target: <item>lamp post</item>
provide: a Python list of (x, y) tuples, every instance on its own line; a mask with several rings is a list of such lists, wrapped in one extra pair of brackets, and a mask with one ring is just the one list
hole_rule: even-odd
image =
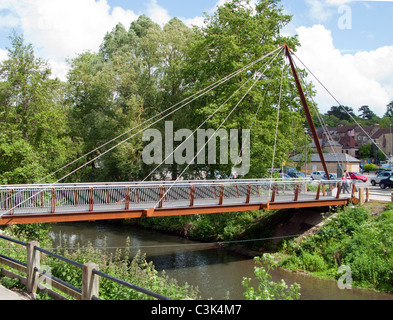
[(304, 128), (305, 138), (305, 176), (307, 179), (307, 166), (308, 154), (307, 141), (308, 129), (306, 128)]
[(390, 122), (390, 144), (389, 161), (389, 169), (391, 170), (393, 169), (392, 166), (393, 148), (393, 144), (392, 133), (392, 125)]

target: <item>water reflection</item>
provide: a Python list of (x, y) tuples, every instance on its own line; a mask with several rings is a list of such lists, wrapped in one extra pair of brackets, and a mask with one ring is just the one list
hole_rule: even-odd
[[(254, 260), (208, 244), (201, 244), (171, 235), (119, 224), (105, 223), (96, 223), (53, 224), (51, 233), (54, 248), (59, 247), (77, 248), (78, 244), (83, 245), (91, 244), (96, 248), (102, 248), (106, 247), (108, 251), (115, 252), (117, 248), (125, 249), (129, 237), (130, 255), (134, 257), (139, 250), (146, 255), (148, 261), (152, 261), (158, 271), (165, 271), (169, 277), (177, 279), (180, 284), (188, 283), (198, 287), (204, 299), (224, 299), (229, 296), (233, 300), (239, 300), (244, 299), (243, 295), (244, 289), (241, 284), (243, 277), (254, 278)], [(381, 294), (363, 290), (339, 290), (336, 282), (319, 280), (311, 277), (282, 270), (277, 270), (271, 273), (274, 281), (285, 280), (287, 284), (300, 283), (302, 299), (307, 300), (393, 300), (393, 295)]]

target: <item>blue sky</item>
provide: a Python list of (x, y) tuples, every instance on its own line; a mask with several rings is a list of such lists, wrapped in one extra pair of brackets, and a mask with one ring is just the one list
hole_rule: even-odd
[[(386, 110), (386, 105), (393, 100), (393, 1), (327, 0), (281, 0), (285, 12), (293, 15), (293, 20), (282, 32), (291, 35), (298, 34), (302, 45), (298, 52), (299, 57), (337, 97), (342, 104), (351, 106), (355, 111), (363, 105), (368, 105), (381, 117)], [(65, 80), (67, 69), (66, 58), (72, 58), (85, 50), (96, 51), (104, 35), (120, 21), (127, 26), (141, 14), (146, 14), (162, 26), (171, 18), (179, 17), (187, 24), (202, 25), (204, 12), (210, 14), (214, 12), (215, 8), (227, 0), (0, 0), (0, 61), (6, 58), (6, 47), (9, 43), (8, 37), (13, 29), (24, 34), (26, 41), (32, 43), (36, 50), (36, 54), (52, 64), (53, 73)], [(317, 94), (316, 102), (323, 113), (335, 104), (316, 84)]]

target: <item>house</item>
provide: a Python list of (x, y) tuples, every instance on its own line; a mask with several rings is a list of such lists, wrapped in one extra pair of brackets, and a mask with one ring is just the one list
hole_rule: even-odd
[(374, 133), (372, 137), (373, 139), (386, 155), (393, 155), (393, 139), (392, 131), (393, 129), (379, 129), (378, 131)]
[[(378, 144), (378, 147), (387, 155), (393, 155), (393, 129), (381, 129), (379, 123), (373, 126), (361, 128), (358, 125), (331, 127), (319, 128), (317, 130), (320, 142), (324, 152), (329, 153), (344, 153), (356, 158), (359, 158), (359, 150), (362, 146), (373, 142)], [(317, 152), (314, 142), (309, 146), (316, 152)]]
[[(350, 172), (360, 172), (360, 167), (361, 161), (350, 155), (345, 153), (325, 153), (324, 156), (327, 166), (329, 173), (333, 173), (335, 174), (340, 173), (346, 170)], [(307, 164), (307, 174), (310, 174), (315, 171), (324, 171), (321, 159), (320, 160), (319, 154), (311, 154), (311, 162)], [(290, 159), (296, 163), (301, 164), (302, 171), (304, 172), (305, 170), (304, 156), (295, 156)]]

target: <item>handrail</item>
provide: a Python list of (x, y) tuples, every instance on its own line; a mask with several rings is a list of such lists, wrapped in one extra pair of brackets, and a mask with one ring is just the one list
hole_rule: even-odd
[(100, 183), (92, 183), (48, 184), (17, 185), (0, 185), (0, 189), (6, 190), (17, 189), (38, 189), (45, 188), (49, 189), (54, 187), (65, 188), (85, 188), (90, 186), (95, 187), (109, 187), (113, 186), (118, 187), (137, 187), (139, 188), (144, 186), (151, 187), (158, 187), (162, 185), (187, 186), (194, 184), (210, 186), (210, 185), (233, 184), (261, 183), (280, 182), (286, 183), (303, 182), (310, 182), (313, 180), (306, 178), (301, 178), (297, 179), (295, 178), (288, 180), (280, 178), (274, 179), (233, 179), (211, 180), (185, 180), (179, 181), (174, 184), (174, 181), (155, 181), (133, 182), (122, 182)]
[[(0, 263), (15, 270), (21, 271), (21, 266), (27, 275), (25, 277), (0, 267), (0, 274), (8, 277), (20, 279), (21, 283), (26, 285), (28, 293), (34, 296), (37, 290), (43, 291), (55, 298), (67, 299), (50, 288), (41, 284), (38, 275), (42, 276), (46, 279), (52, 280), (52, 287), (77, 299), (86, 300), (95, 300), (99, 299), (98, 289), (98, 280), (93, 276), (98, 276), (103, 277), (109, 280), (160, 300), (172, 300), (167, 297), (137, 286), (99, 271), (97, 265), (91, 263), (81, 264), (39, 247), (39, 242), (31, 242), (27, 243), (14, 239), (0, 235), (0, 239), (19, 244), (26, 247), (27, 255), (27, 264), (4, 255), (0, 255)], [(40, 253), (43, 253), (69, 264), (73, 265), (82, 269), (82, 290), (50, 274), (46, 271), (40, 269)]]
[(137, 286), (127, 282), (114, 277), (106, 274), (98, 270), (94, 269), (93, 268), (93, 273), (97, 275), (125, 286), (130, 288), (134, 290), (151, 296), (157, 299), (162, 300), (173, 300), (171, 299), (143, 288)]
[(56, 254), (48, 251), (39, 247), (35, 247), (35, 249), (41, 252), (46, 254), (63, 261), (67, 263), (75, 266), (81, 268), (84, 266), (81, 264), (66, 258)]

